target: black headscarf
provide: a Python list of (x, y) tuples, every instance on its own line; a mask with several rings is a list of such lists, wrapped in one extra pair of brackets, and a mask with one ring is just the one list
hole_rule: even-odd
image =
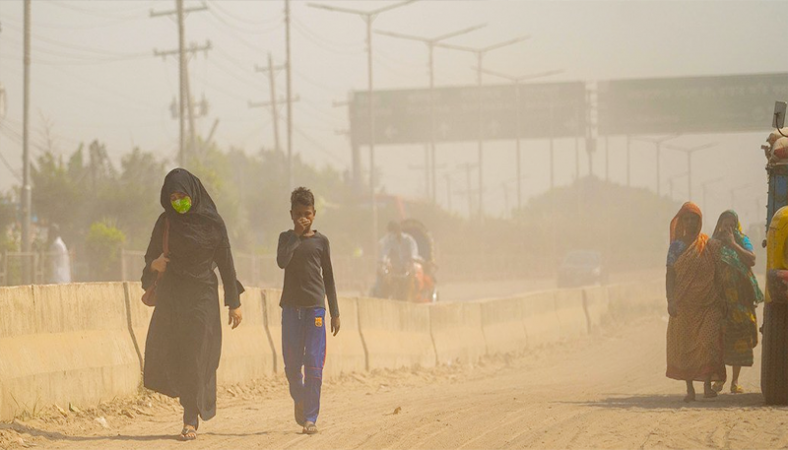
[[(229, 247), (229, 241), (223, 220), (219, 214), (215, 204), (199, 179), (187, 170), (181, 168), (177, 168), (169, 172), (165, 178), (160, 197), (161, 204), (170, 223), (170, 242), (171, 250), (178, 252), (189, 253), (189, 249), (200, 248), (212, 248)], [(186, 214), (179, 214), (173, 207), (170, 200), (170, 195), (175, 192), (180, 192), (190, 197), (191, 201), (191, 208)]]

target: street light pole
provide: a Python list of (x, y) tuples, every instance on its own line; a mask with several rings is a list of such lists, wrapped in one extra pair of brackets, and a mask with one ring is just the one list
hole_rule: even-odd
[(504, 41), (482, 48), (475, 48), (441, 43), (437, 43), (436, 46), (449, 49), (471, 53), (475, 54), (477, 58), (477, 78), (478, 100), (478, 156), (479, 210), (479, 219), (482, 220), (484, 215), (483, 208), (483, 143), (484, 139), (483, 120), (483, 100), (482, 91), (483, 58), (488, 52), (514, 44), (531, 38), (528, 36), (521, 36), (510, 40)]
[(429, 150), (431, 161), (431, 171), (427, 171), (428, 183), (431, 176), (431, 199), (435, 203), (437, 195), (436, 153), (435, 122), (434, 78), (434, 49), (437, 43), (447, 39), (469, 33), (487, 26), (482, 24), (430, 38), (416, 36), (386, 31), (377, 30), (375, 33), (382, 35), (424, 43), (427, 47), (428, 51), (429, 94), (430, 96), (430, 145)]
[[(24, 25), (23, 52), (23, 138), (23, 182), (21, 195), (22, 213), (22, 241), (21, 251), (27, 253), (31, 251), (31, 241), (32, 191), (30, 179), (30, 156), (29, 121), (30, 99), (30, 73), (31, 59), (30, 55), (31, 43), (31, 0), (25, 0), (23, 17)], [(29, 258), (25, 255), (23, 270), (24, 283), (32, 282), (33, 267)]]
[(656, 191), (658, 196), (661, 196), (661, 155), (662, 145), (669, 140), (679, 137), (676, 133), (675, 135), (665, 136), (660, 138), (652, 139), (640, 137), (632, 138), (643, 141), (652, 143), (656, 145)]
[(688, 200), (692, 202), (692, 156), (695, 152), (709, 148), (710, 148), (716, 145), (716, 143), (709, 143), (693, 147), (687, 147), (679, 146), (668, 144), (665, 145), (665, 148), (673, 150), (685, 152), (687, 159), (688, 187)]
[(376, 261), (377, 259), (378, 245), (378, 214), (376, 197), (375, 192), (375, 160), (374, 156), (375, 136), (375, 129), (373, 95), (373, 63), (372, 40), (372, 24), (375, 19), (380, 13), (394, 9), (414, 2), (417, 0), (406, 0), (369, 11), (359, 10), (309, 2), (308, 6), (311, 7), (336, 12), (352, 14), (360, 16), (366, 25), (368, 84), (368, 98), (369, 132), (370, 174), (370, 195), (371, 199), (373, 238), (372, 246)]
[[(518, 209), (522, 207), (521, 180), (522, 180), (521, 169), (521, 151), (520, 147), (521, 143), (520, 128), (520, 82), (558, 74), (564, 71), (561, 69), (538, 73), (516, 76), (509, 75), (494, 71), (488, 70), (483, 70), (484, 73), (502, 78), (510, 81), (514, 83), (515, 95), (515, 120), (516, 160), (517, 194), (517, 205)], [(551, 153), (551, 174), (553, 169), (552, 164), (552, 150)]]

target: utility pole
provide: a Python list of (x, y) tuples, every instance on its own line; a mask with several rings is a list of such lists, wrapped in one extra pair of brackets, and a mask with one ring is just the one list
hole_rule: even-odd
[(472, 175), (472, 170), (479, 167), (478, 162), (477, 164), (471, 163), (458, 164), (458, 168), (465, 170), (466, 174), (466, 189), (465, 193), (467, 194), (468, 206), (469, 218), (473, 216), (473, 191), (471, 183)]
[[(248, 101), (248, 108), (271, 108), (274, 131), (274, 146), (276, 151), (281, 151), (282, 149), (280, 143), (278, 126), (279, 116), (279, 105), (283, 105), (288, 102), (284, 97), (276, 100), (258, 102)], [(300, 98), (297, 94), (291, 101), (296, 102), (300, 100)]]
[[(513, 82), (515, 93), (515, 128), (516, 132), (515, 136), (516, 146), (516, 180), (517, 208), (522, 208), (522, 201), (521, 182), (522, 178), (521, 169), (521, 138), (520, 133), (521, 129), (520, 108), (521, 110), (520, 87), (520, 82), (557, 74), (563, 72), (563, 70), (554, 70), (533, 74), (517, 76), (508, 75), (498, 72), (488, 70), (484, 70), (484, 73), (502, 78)], [(551, 174), (553, 169), (552, 164), (552, 146), (551, 149)], [(552, 182), (552, 174), (551, 176), (551, 184)]]
[[(276, 88), (275, 83), (276, 71), (282, 70), (287, 68), (286, 64), (279, 66), (274, 66), (271, 53), (269, 51), (268, 56), (268, 64), (267, 68), (255, 66), (255, 71), (265, 73), (269, 76), (270, 101), (263, 103), (255, 103), (249, 102), (249, 108), (253, 107), (266, 106), (270, 105), (273, 123), (274, 135), (274, 148), (279, 153), (282, 149), (280, 142), (279, 127), (279, 119), (276, 96)], [(290, 155), (288, 155), (287, 169), (288, 175), (288, 189), (290, 189), (292, 184), (291, 174), (292, 170), (290, 159)], [(289, 98), (286, 100), (289, 105), (290, 100)]]
[[(291, 52), (290, 29), (290, 0), (285, 0), (285, 28), (286, 40), (286, 59), (285, 63), (286, 69), (286, 86), (287, 116), (287, 170), (289, 189), (295, 189), (293, 170), (292, 139), (292, 130), (293, 122), (292, 105), (293, 101), (292, 92), (292, 71)], [(272, 97), (272, 102), (274, 101), (275, 97)]]
[[(186, 160), (186, 150), (194, 151), (196, 130), (194, 126), (193, 109), (188, 79), (187, 52), (192, 54), (202, 51), (206, 52), (212, 48), (209, 40), (204, 46), (193, 45), (187, 49), (185, 42), (185, 27), (184, 18), (187, 13), (202, 11), (209, 9), (206, 5), (184, 8), (184, 0), (175, 0), (176, 10), (157, 12), (150, 10), (150, 17), (156, 17), (176, 15), (178, 24), (178, 35), (179, 41), (178, 50), (164, 51), (154, 50), (154, 55), (164, 58), (171, 55), (177, 55), (179, 63), (179, 149), (178, 157), (179, 165), (184, 167)], [(185, 113), (188, 108), (190, 131), (190, 144), (186, 146)]]
[(368, 11), (340, 7), (336, 7), (317, 3), (308, 3), (309, 7), (322, 9), (334, 12), (347, 13), (357, 15), (365, 22), (366, 28), (367, 58), (368, 82), (368, 93), (367, 103), (369, 119), (370, 185), (370, 194), (372, 214), (372, 234), (373, 240), (372, 245), (376, 261), (378, 256), (378, 214), (377, 201), (375, 191), (375, 160), (374, 156), (375, 136), (375, 124), (373, 96), (373, 62), (372, 39), (372, 24), (377, 17), (382, 13), (412, 3), (417, 0), (406, 0), (401, 2), (389, 5)]
[(522, 36), (516, 38), (481, 48), (476, 48), (440, 43), (434, 44), (439, 47), (476, 54), (477, 60), (477, 78), (478, 100), (478, 165), (479, 171), (478, 175), (479, 191), (479, 219), (483, 220), (484, 215), (483, 206), (483, 149), (484, 135), (483, 112), (483, 58), (490, 51), (506, 47), (525, 40), (530, 39), (530, 36)]
[[(23, 69), (24, 73), (23, 88), (23, 182), (21, 204), (22, 202), (22, 251), (28, 254), (31, 250), (31, 229), (32, 195), (30, 180), (29, 122), (30, 98), (30, 80), (31, 8), (32, 0), (24, 0), (24, 16)], [(32, 268), (31, 260), (24, 258), (25, 263), (23, 267), (23, 276), (26, 283), (31, 280)]]
[(399, 33), (384, 31), (376, 31), (377, 34), (424, 43), (428, 50), (429, 96), (430, 94), (430, 146), (427, 150), (432, 168), (428, 175), (432, 179), (432, 184), (430, 197), (435, 203), (437, 194), (437, 175), (435, 166), (436, 162), (435, 112), (434, 83), (434, 49), (437, 43), (450, 38), (466, 34), (484, 27), (487, 25), (482, 24), (430, 38), (421, 37)]
[(692, 192), (692, 156), (695, 152), (706, 149), (712, 147), (716, 145), (714, 142), (705, 144), (693, 147), (682, 147), (674, 145), (665, 144), (665, 148), (673, 150), (681, 151), (685, 153), (687, 158), (688, 189), (688, 200), (692, 201), (693, 197)]
[[(424, 165), (417, 165), (409, 164), (408, 168), (412, 170), (423, 170), (425, 173), (425, 198), (429, 201), (434, 201), (431, 195), (430, 178), (429, 174), (431, 170), (435, 169), (436, 167), (430, 164), (429, 157), (429, 152), (425, 152), (425, 161)], [(445, 164), (441, 164), (437, 169), (443, 169), (446, 167)]]

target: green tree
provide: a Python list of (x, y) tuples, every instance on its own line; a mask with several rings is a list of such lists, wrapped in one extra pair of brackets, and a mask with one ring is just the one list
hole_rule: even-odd
[(120, 279), (120, 261), (122, 250), (126, 240), (125, 235), (122, 231), (107, 221), (103, 221), (93, 223), (86, 238), (85, 246), (87, 255), (91, 280), (102, 281), (110, 281)]

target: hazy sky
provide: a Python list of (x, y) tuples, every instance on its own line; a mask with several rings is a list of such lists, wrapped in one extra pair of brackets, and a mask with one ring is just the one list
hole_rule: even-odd
[[(564, 69), (550, 81), (584, 81), (662, 76), (686, 76), (788, 71), (788, 60), (784, 57), (787, 1), (706, 2), (662, 1), (422, 1), (380, 15), (374, 28), (430, 36), (482, 23), (488, 27), (450, 42), (478, 47), (528, 33), (533, 39), (489, 54), (484, 67), (516, 74)], [(52, 122), (56, 151), (69, 155), (81, 141), (104, 140), (113, 159), (137, 146), (171, 159), (177, 152), (178, 122), (170, 117), (169, 105), (177, 93), (177, 60), (154, 58), (152, 49), (169, 50), (177, 47), (177, 24), (168, 17), (150, 18), (149, 10), (173, 10), (173, 0), (141, 1), (32, 1), (32, 77), (31, 88), (33, 156), (45, 145), (41, 134), (43, 117)], [(215, 118), (220, 120), (215, 139), (222, 147), (237, 146), (249, 152), (274, 145), (269, 109), (248, 109), (247, 101), (269, 100), (268, 78), (254, 71), (270, 51), (278, 64), (284, 60), (283, 0), (247, 1), (206, 1), (210, 10), (190, 14), (186, 21), (187, 42), (211, 42), (214, 49), (191, 60), (193, 95), (211, 102), (210, 115), (197, 121), (201, 134), (207, 134)], [(301, 97), (294, 110), (294, 150), (304, 158), (344, 170), (349, 167), (350, 149), (347, 139), (334, 131), (348, 128), (348, 110), (331, 104), (346, 99), (350, 91), (366, 89), (366, 62), (363, 21), (354, 16), (309, 8), (305, 2), (292, 2), (293, 91)], [(709, 217), (730, 206), (730, 188), (748, 185), (736, 194), (736, 205), (745, 221), (756, 218), (756, 201), (766, 190), (760, 145), (770, 130), (766, 123), (762, 134), (680, 137), (675, 143), (690, 145), (711, 141), (721, 145), (695, 157), (695, 200), (700, 201), (701, 182), (723, 176), (726, 181), (709, 185), (706, 209)], [(9, 108), (0, 135), (0, 153), (16, 171), (21, 173), (22, 74), (22, 0), (0, 0), (0, 82), (6, 86)], [(428, 83), (424, 44), (374, 36), (376, 88), (424, 87)], [(378, 147), (377, 156), (385, 189), (411, 197), (424, 195), (424, 174), (408, 166), (423, 164), (423, 146)], [(485, 174), (487, 211), (500, 215), (504, 212), (506, 184), (511, 207), (514, 203), (513, 141), (501, 141), (486, 145)], [(467, 189), (458, 164), (476, 161), (476, 143), (438, 145), (438, 163), (444, 167), (438, 186), (439, 202), (448, 205), (444, 172), (450, 176), (453, 190)], [(447, 50), (436, 50), (436, 83), (440, 85), (475, 84), (474, 56)], [(547, 141), (528, 141), (523, 146), (526, 197), (543, 191), (549, 186)], [(633, 144), (632, 184), (654, 188), (654, 147), (646, 143)], [(556, 182), (566, 185), (575, 174), (574, 140), (557, 141)], [(610, 140), (610, 177), (617, 182), (625, 180), (622, 138)], [(686, 171), (683, 155), (663, 152), (663, 192), (668, 190), (668, 178)], [(371, 10), (383, 1), (326, 2), (332, 5)], [(0, 191), (18, 182), (4, 165), (0, 164)], [(467, 201), (454, 194), (451, 208), (467, 213)], [(604, 151), (594, 154), (595, 173), (604, 173)], [(676, 179), (676, 198), (686, 198), (686, 179)], [(284, 96), (284, 75), (275, 79)], [(580, 171), (586, 173), (589, 165), (583, 155)], [(495, 78), (485, 77), (484, 83), (500, 83)], [(202, 2), (187, 0), (188, 7)]]

